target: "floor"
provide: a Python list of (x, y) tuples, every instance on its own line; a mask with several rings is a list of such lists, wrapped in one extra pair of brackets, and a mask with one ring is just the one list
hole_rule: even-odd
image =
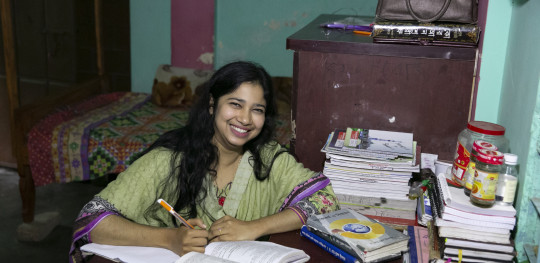
[(64, 184), (52, 184), (36, 188), (36, 214), (51, 212), (58, 212), (60, 215), (60, 222), (46, 238), (39, 242), (23, 242), (18, 240), (17, 235), (17, 228), (22, 223), (21, 210), (21, 201), (18, 188), (18, 175), (14, 169), (0, 167), (0, 262), (39, 262), (43, 263), (54, 262), (68, 262), (68, 253), (70, 244), (72, 229), (72, 224), (83, 205), (91, 199), (93, 195), (99, 192), (103, 187), (103, 183), (99, 182), (79, 182)]

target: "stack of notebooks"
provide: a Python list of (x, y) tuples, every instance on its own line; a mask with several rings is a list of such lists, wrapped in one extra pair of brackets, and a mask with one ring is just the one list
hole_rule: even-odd
[(349, 209), (344, 209), (333, 212), (309, 217), (306, 223), (301, 230), (301, 235), (327, 251), (342, 261), (347, 262), (362, 262), (367, 263), (387, 261), (393, 259), (401, 257), (403, 252), (408, 251), (409, 236), (386, 225), (378, 222), (354, 211)]
[(516, 222), (516, 209), (512, 206), (505, 206), (496, 204), (490, 208), (481, 208), (474, 205), (470, 202), (469, 197), (464, 194), (463, 188), (456, 188), (448, 185), (444, 173), (439, 173), (435, 179), (434, 186), (429, 190), (432, 212), (441, 242), (441, 257), (447, 260), (466, 262), (512, 262), (515, 255), (513, 244), (510, 236)]
[(404, 228), (409, 225), (415, 225), (417, 201), (408, 199), (409, 185), (413, 172), (419, 172), (419, 166), (416, 161), (416, 144), (413, 140), (413, 133), (408, 133), (352, 128), (334, 130), (329, 136), (325, 145), (321, 151), (327, 154), (323, 172), (331, 180), (333, 188), (340, 202), (342, 208), (348, 208), (372, 218), (397, 228)]

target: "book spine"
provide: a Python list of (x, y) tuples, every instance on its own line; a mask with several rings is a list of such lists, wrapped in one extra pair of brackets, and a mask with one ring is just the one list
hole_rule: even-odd
[(330, 159), (330, 163), (337, 166), (342, 167), (346, 167), (350, 169), (352, 168), (352, 171), (356, 171), (356, 169), (361, 169), (360, 171), (368, 170), (383, 171), (408, 172), (418, 172), (418, 166), (397, 166), (380, 162), (379, 163), (371, 162), (367, 162), (363, 163), (359, 162), (351, 162), (335, 160)]
[(351, 203), (340, 202), (341, 209), (347, 208), (367, 216), (371, 215), (372, 216), (379, 216), (383, 215), (384, 217), (397, 218), (409, 220), (416, 220), (416, 212), (413, 210), (404, 210), (389, 208), (378, 207), (368, 206), (364, 206)]
[(364, 149), (350, 148), (337, 148), (329, 145), (329, 146), (324, 149), (326, 152), (338, 154), (343, 154), (348, 156), (359, 157), (367, 157), (381, 159), (394, 159), (398, 157), (399, 156), (412, 157), (412, 155), (396, 154), (394, 154), (390, 152), (385, 152), (369, 151)]
[(423, 213), (428, 215), (431, 216), (432, 216), (432, 211), (431, 204), (429, 200), (429, 197), (427, 191), (424, 191), (423, 196), (422, 194), (423, 209)]
[(479, 33), (480, 29), (477, 25), (471, 24), (431, 23), (397, 22), (376, 22), (373, 26), (373, 31), (371, 36), (375, 38), (398, 39), (421, 39), (431, 41), (467, 43), (477, 43), (479, 38)]
[(443, 256), (444, 242), (443, 238), (439, 237), (438, 232), (438, 230), (433, 221), (429, 221), (427, 226), (428, 230), (428, 235), (430, 251), (429, 252), (429, 258), (440, 258)]
[(415, 210), (416, 206), (415, 201), (409, 199), (403, 200), (388, 198), (379, 198), (370, 196), (358, 195), (343, 193), (335, 193), (336, 197), (340, 200), (340, 203), (350, 203), (362, 206), (369, 207), (393, 208), (397, 209), (406, 210)]
[(509, 255), (513, 255), (515, 254), (514, 251), (510, 252), (506, 252), (498, 250), (490, 250), (478, 248), (465, 247), (459, 246), (453, 246), (445, 244), (444, 250), (445, 248), (445, 253), (452, 253), (449, 251), (454, 250), (460, 250), (460, 249), (464, 252), (480, 252), (487, 253), (500, 254), (503, 256)]
[(308, 231), (309, 231), (319, 237), (331, 244), (332, 244), (337, 247), (356, 258), (360, 258), (362, 261), (365, 257), (365, 254), (359, 254), (354, 251), (345, 241), (339, 239), (334, 236), (312, 227), (308, 226), (306, 226)]
[(356, 258), (325, 240), (318, 236), (308, 230), (307, 226), (303, 225), (305, 226), (302, 226), (300, 234), (306, 238), (331, 254), (335, 257), (344, 262), (349, 263), (357, 263), (359, 262)]
[(407, 226), (412, 225), (416, 225), (418, 220), (414, 219), (406, 219), (402, 218), (390, 217), (374, 215), (366, 215), (366, 217), (367, 217), (374, 220), (396, 229), (400, 229), (402, 230), (406, 228)]
[(407, 234), (408, 234), (410, 238), (409, 241), (409, 253), (411, 261), (411, 263), (418, 263), (418, 258), (416, 244), (416, 238), (414, 228), (414, 226), (408, 226), (407, 230)]

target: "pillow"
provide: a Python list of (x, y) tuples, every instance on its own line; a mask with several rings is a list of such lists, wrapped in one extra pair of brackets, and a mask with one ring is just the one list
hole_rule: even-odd
[(213, 70), (203, 70), (184, 68), (173, 67), (173, 66), (164, 64), (159, 66), (156, 73), (153, 84), (151, 101), (158, 106), (169, 107), (175, 107), (184, 106), (188, 107), (193, 104), (194, 100), (195, 89), (209, 79), (213, 75)]

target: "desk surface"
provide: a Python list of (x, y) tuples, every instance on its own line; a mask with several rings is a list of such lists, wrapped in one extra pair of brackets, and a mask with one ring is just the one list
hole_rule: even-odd
[[(369, 36), (355, 34), (351, 31), (324, 28), (319, 26), (320, 24), (333, 22), (351, 16), (343, 15), (338, 15), (324, 14), (319, 16), (306, 26), (292, 35), (287, 40), (287, 49), (307, 51), (328, 52), (335, 52), (353, 54), (404, 57), (446, 59), (452, 59), (474, 61), (476, 56), (476, 48), (464, 47), (445, 47), (416, 45), (398, 44), (391, 44), (373, 43), (373, 39)], [(374, 17), (359, 16), (364, 20), (369, 21), (373, 21)]]
[[(310, 257), (310, 263), (323, 263), (342, 262), (307, 239), (300, 236), (300, 230), (293, 231), (272, 235), (269, 241), (286, 246), (295, 248), (300, 249), (306, 252)], [(93, 256), (89, 261), (89, 263), (112, 263), (113, 261), (97, 256)], [(395, 263), (402, 262), (402, 259), (391, 261), (391, 263)]]
[(300, 230), (293, 231), (277, 234), (271, 236), (269, 241), (289, 247), (297, 248), (302, 250), (310, 256), (310, 262), (315, 263), (338, 262), (342, 262), (333, 256), (329, 253), (320, 248), (312, 242), (305, 238), (301, 237)]

